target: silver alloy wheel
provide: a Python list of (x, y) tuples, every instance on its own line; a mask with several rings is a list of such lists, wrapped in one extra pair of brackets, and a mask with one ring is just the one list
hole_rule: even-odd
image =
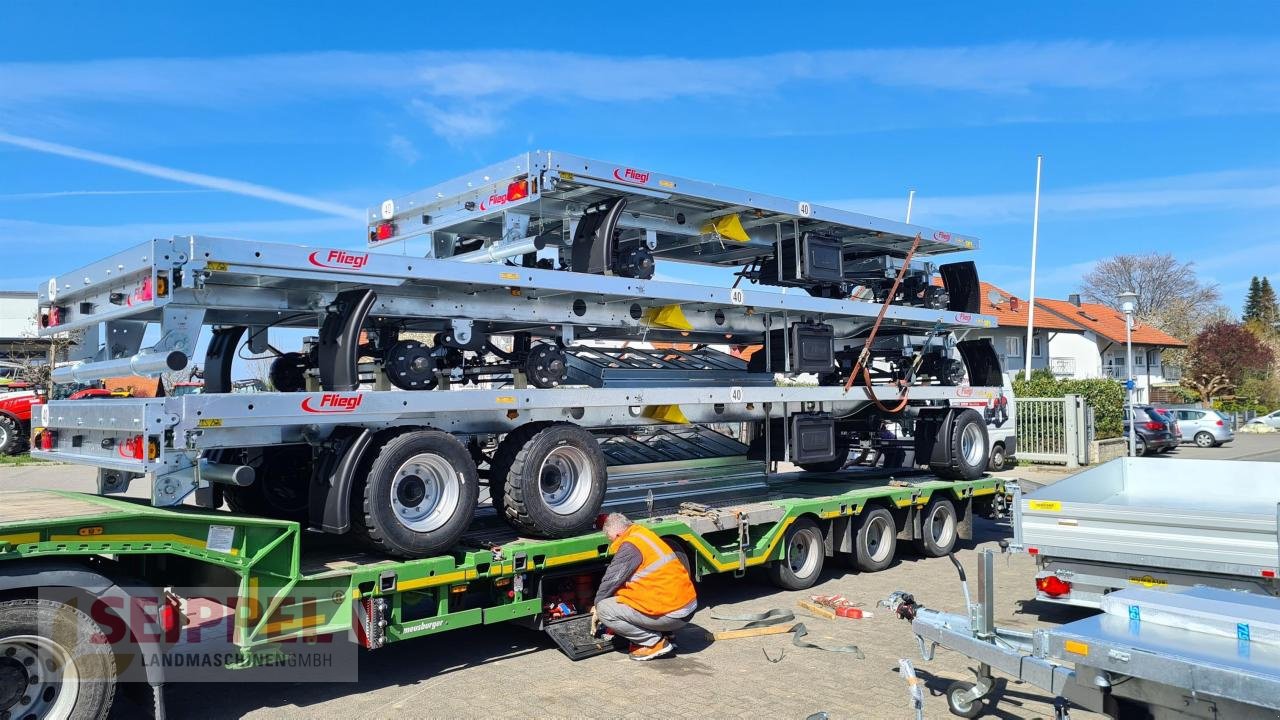
[(19, 718), (36, 717), (48, 720), (61, 720), (69, 717), (77, 701), (79, 690), (79, 673), (73, 657), (67, 649), (51, 639), (33, 635), (15, 635), (0, 639), (0, 713), (5, 717)]
[(955, 517), (953, 513), (941, 512), (942, 502), (932, 505), (927, 524), (931, 540), (938, 548), (947, 548), (952, 543), (955, 532)]
[(560, 515), (570, 515), (580, 510), (590, 497), (595, 480), (593, 466), (586, 452), (580, 448), (569, 444), (562, 444), (552, 449), (543, 460), (539, 470), (539, 486), (543, 501), (549, 509)]
[[(1200, 431), (1194, 436), (1195, 444), (1199, 447), (1204, 448), (1208, 448), (1213, 446), (1215, 439), (1212, 434), (1206, 431)], [(4, 444), (1, 440), (0, 444)]]
[(983, 436), (980, 426), (975, 423), (969, 423), (964, 428), (961, 434), (960, 443), (961, 454), (967, 464), (971, 466), (981, 465), (985, 448), (983, 446)]
[(883, 562), (892, 550), (892, 542), (896, 531), (891, 522), (886, 518), (878, 516), (871, 519), (868, 524), (866, 534), (866, 549), (870, 560), (875, 563)]
[(433, 453), (422, 453), (409, 457), (397, 470), (390, 486), (390, 500), (393, 511), (401, 524), (412, 531), (424, 533), (434, 531), (445, 525), (456, 513), (460, 504), (461, 490), (464, 481), (461, 475), (444, 456)]
[(816, 534), (808, 527), (795, 533), (788, 544), (786, 561), (791, 572), (798, 578), (806, 578), (813, 574), (820, 559), (820, 553), (815, 546), (817, 542)]

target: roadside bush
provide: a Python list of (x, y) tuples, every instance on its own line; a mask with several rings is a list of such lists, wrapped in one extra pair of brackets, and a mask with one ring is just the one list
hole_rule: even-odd
[(1076, 395), (1082, 396), (1094, 411), (1096, 440), (1122, 436), (1125, 393), (1123, 385), (1116, 381), (1104, 378), (1092, 379), (1059, 379), (1046, 369), (1033, 371), (1028, 380), (1020, 374), (1012, 382), (1015, 397), (1037, 397), (1054, 398)]

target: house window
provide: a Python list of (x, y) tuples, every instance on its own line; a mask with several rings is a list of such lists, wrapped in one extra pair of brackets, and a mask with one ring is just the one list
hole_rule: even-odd
[(1032, 356), (1036, 358), (1044, 357), (1043, 356), (1042, 336), (1035, 335), (1032, 342), (1033, 348)]
[(1135, 354), (1134, 363), (1135, 367), (1144, 367), (1146, 363), (1145, 360), (1146, 352), (1139, 352)]
[(1016, 337), (1006, 337), (1006, 356), (1011, 357), (1022, 357), (1022, 338), (1014, 336)]

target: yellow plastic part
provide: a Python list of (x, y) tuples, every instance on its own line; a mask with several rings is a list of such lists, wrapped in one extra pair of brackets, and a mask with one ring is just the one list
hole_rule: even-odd
[(686, 331), (691, 331), (693, 327), (684, 314), (680, 305), (674, 304), (655, 309), (649, 309), (645, 314), (646, 321), (651, 325)]
[(691, 424), (678, 405), (656, 405), (646, 407), (644, 412), (645, 416), (665, 423), (676, 424)]
[(746, 232), (737, 214), (731, 214), (716, 219), (703, 225), (699, 232), (705, 234), (714, 233), (724, 238), (739, 242), (749, 242), (750, 238)]

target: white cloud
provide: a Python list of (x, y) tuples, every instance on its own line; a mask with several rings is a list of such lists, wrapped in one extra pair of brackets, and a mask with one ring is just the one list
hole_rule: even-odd
[(211, 191), (208, 190), (149, 189), (151, 190), (73, 190), (0, 194), (0, 201), (9, 200), (25, 200), (56, 199), (72, 197), (119, 196), (152, 195), (178, 195), (206, 193)]
[[(457, 140), (495, 132), (502, 126), (499, 115), (528, 100), (628, 103), (731, 97), (757, 99), (795, 86), (815, 97), (825, 88), (842, 98), (871, 86), (900, 90), (1005, 96), (1014, 100), (1045, 90), (1106, 93), (1115, 103), (1068, 103), (1056, 112), (1090, 113), (1139, 112), (1158, 104), (1161, 112), (1181, 114), (1269, 112), (1279, 110), (1274, 69), (1280, 54), (1280, 43), (1223, 41), (1086, 42), (1067, 41), (926, 48), (897, 48), (785, 53), (724, 58), (622, 57), (535, 51), (500, 51), (373, 53), (327, 52), (217, 58), (138, 58), (55, 63), (0, 63), (0, 118), (11, 108), (102, 102), (227, 109), (379, 94), (405, 104), (421, 103), (416, 109), (437, 132)], [(1001, 108), (1001, 120), (1053, 117), (1053, 109), (1011, 101)], [(933, 117), (934, 122), (974, 122), (973, 118)], [(939, 107), (922, 107), (924, 118)]]
[[(1280, 168), (1270, 168), (1193, 174), (1056, 189), (1042, 189), (1041, 217), (1068, 216), (1076, 218), (1094, 215), (1113, 214), (1146, 215), (1206, 210), (1254, 210), (1280, 208)], [(913, 221), (924, 224), (957, 222), (996, 224), (1030, 222), (1034, 198), (1033, 192), (943, 196), (934, 196), (918, 191), (913, 204)], [(905, 209), (905, 198), (860, 198), (829, 201), (825, 203), (840, 208), (885, 217), (900, 217)]]
[(408, 165), (415, 165), (420, 158), (420, 152), (411, 140), (404, 136), (399, 134), (392, 134), (388, 140), (388, 148), (390, 152)]
[(366, 217), (365, 211), (252, 183), (171, 168), (98, 152), (11, 134), (0, 131), (0, 142), (34, 151), (62, 156), (190, 185), (246, 196), (320, 212), (329, 215), (363, 221)]

